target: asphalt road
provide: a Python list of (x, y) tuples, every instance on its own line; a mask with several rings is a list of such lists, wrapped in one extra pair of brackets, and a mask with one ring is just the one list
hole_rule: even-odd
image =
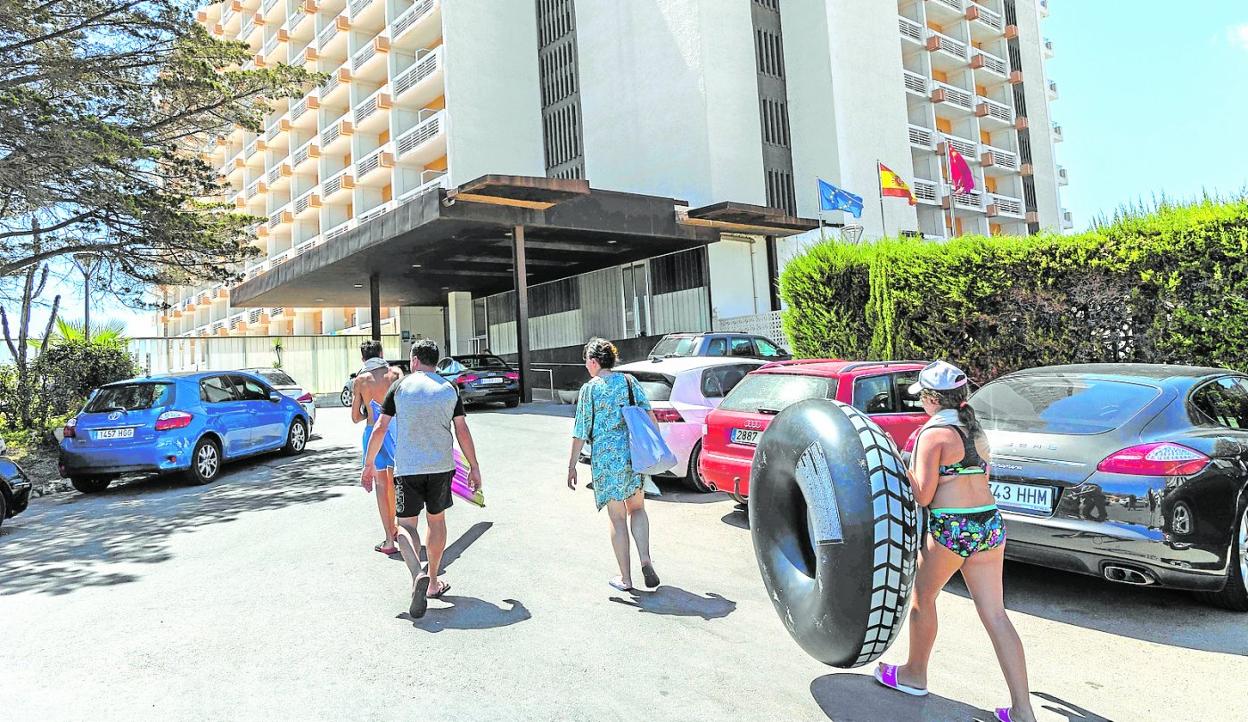
[[(569, 407), (537, 406), (511, 411), (481, 411), (469, 415), (484, 468), (488, 508), (459, 503), (451, 511), (446, 577), (455, 588), (419, 622), (406, 617), (409, 580), (404, 564), (371, 551), (381, 536), (373, 500), (358, 487), (358, 432), (343, 409), (321, 409), (310, 450), (300, 458), (269, 457), (234, 465), (211, 487), (191, 487), (163, 479), (132, 480), (93, 497), (70, 492), (35, 500), (29, 511), (4, 525), (0, 541), (0, 719), (533, 720), (954, 720), (991, 719), (991, 709), (1009, 700), (994, 657), (963, 585), (955, 578), (939, 602), (941, 627), (926, 700), (909, 699), (875, 686), (867, 670), (828, 669), (805, 656), (787, 636), (763, 590), (742, 510), (722, 495), (693, 495), (664, 484), (665, 496), (650, 502), (655, 562), (665, 584), (655, 594), (619, 594), (604, 583), (613, 573), (605, 514), (595, 513), (590, 490), (567, 491), (563, 476), (570, 430)], [(1047, 720), (1190, 720), (1248, 718), (1248, 617), (1205, 607), (1185, 594), (1127, 587), (1022, 565), (1008, 565), (1006, 601), (1026, 646), (1038, 711)], [(905, 635), (884, 660), (904, 660)]]

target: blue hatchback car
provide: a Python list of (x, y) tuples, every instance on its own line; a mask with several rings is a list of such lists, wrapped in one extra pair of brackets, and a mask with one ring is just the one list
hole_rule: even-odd
[(256, 376), (241, 371), (181, 373), (126, 380), (102, 386), (94, 392), (80, 413), (66, 424), (60, 448), (60, 473), (84, 494), (101, 491), (121, 474), (183, 472), (190, 483), (205, 484), (217, 479), (224, 462), (279, 449), (294, 455), (305, 450), (310, 428), (306, 410), (297, 402), (277, 391)]

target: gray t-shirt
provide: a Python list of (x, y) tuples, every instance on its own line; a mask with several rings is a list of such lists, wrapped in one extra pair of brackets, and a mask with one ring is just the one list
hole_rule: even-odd
[(382, 414), (393, 417), (396, 447), (395, 460), (395, 476), (403, 476), (449, 472), (454, 470), (453, 445), (454, 441), (453, 424), (455, 418), (466, 415), (456, 387), (438, 374), (416, 371), (394, 383), (389, 390), (382, 405)]

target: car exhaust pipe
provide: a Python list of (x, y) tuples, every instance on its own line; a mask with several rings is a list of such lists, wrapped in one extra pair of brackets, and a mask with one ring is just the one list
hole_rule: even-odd
[(1111, 564), (1104, 567), (1103, 573), (1105, 579), (1114, 582), (1138, 586), (1148, 586), (1156, 583), (1156, 579), (1151, 574), (1137, 569)]

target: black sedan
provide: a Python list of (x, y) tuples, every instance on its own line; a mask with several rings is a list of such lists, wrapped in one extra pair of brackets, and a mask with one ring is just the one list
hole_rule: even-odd
[(992, 444), (991, 484), (1007, 522), (1007, 557), (1133, 585), (1153, 585), (1197, 591), (1211, 604), (1248, 612), (1248, 377), (1225, 369), (1151, 365), (1109, 364), (1038, 368), (1007, 375), (983, 387), (970, 400)]
[(27, 508), (32, 487), (32, 483), (27, 475), (15, 462), (4, 456), (5, 450), (5, 443), (0, 439), (0, 526), (7, 519), (23, 511)]
[(503, 402), (509, 409), (518, 406), (520, 401), (519, 373), (500, 357), (488, 354), (475, 354), (453, 356), (442, 359), (436, 367), (438, 373), (456, 385), (464, 404), (491, 402)]

